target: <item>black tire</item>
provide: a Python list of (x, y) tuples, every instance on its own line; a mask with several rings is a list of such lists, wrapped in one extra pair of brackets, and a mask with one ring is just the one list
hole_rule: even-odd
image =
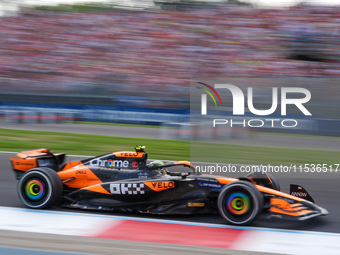
[(221, 215), (225, 220), (232, 224), (237, 225), (245, 225), (249, 224), (256, 219), (259, 214), (262, 210), (263, 206), (263, 197), (260, 191), (257, 190), (255, 186), (251, 183), (246, 181), (235, 181), (225, 186), (221, 191), (218, 198), (218, 208)]
[(36, 168), (29, 171), (24, 174), (19, 181), (18, 186), (18, 194), (20, 199), (23, 204), (30, 208), (37, 209), (44, 209), (53, 206), (61, 197), (63, 189), (63, 185), (61, 180), (58, 174), (52, 169), (44, 167)]
[[(267, 174), (270, 179), (272, 180), (272, 183), (269, 187), (267, 183), (261, 183), (261, 181), (257, 182), (256, 184), (267, 187), (272, 188), (278, 191), (280, 191), (280, 186), (279, 182), (276, 177), (275, 178), (272, 174), (268, 173), (264, 174), (264, 173), (255, 172), (254, 175), (255, 178), (267, 178), (266, 174)], [(245, 176), (248, 178), (252, 178), (253, 177), (253, 173), (251, 173)]]

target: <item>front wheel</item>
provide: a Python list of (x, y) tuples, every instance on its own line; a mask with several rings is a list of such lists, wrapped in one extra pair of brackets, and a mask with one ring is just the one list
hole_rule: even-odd
[(263, 197), (261, 193), (256, 188), (253, 184), (245, 181), (236, 181), (225, 186), (221, 191), (218, 198), (218, 208), (221, 215), (227, 221), (232, 224), (239, 225), (246, 225), (252, 222), (259, 214), (262, 210), (263, 204)]
[(62, 194), (63, 187), (62, 182), (58, 174), (53, 170), (49, 168), (42, 167), (33, 169), (25, 173), (21, 178), (18, 184), (18, 193), (19, 197), (23, 204), (30, 208), (37, 209), (42, 209), (50, 207), (56, 203), (60, 198)]

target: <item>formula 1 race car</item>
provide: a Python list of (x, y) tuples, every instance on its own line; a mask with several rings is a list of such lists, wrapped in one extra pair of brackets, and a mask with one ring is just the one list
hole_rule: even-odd
[(279, 183), (274, 177), (266, 173), (254, 173), (238, 179), (199, 173), (189, 161), (181, 161), (169, 163), (155, 162), (147, 165), (147, 154), (144, 146), (139, 146), (133, 151), (123, 151), (111, 153), (78, 161), (63, 162), (65, 158), (65, 153), (55, 154), (47, 149), (39, 149), (21, 152), (17, 154), (18, 158), (11, 158), (12, 166), (18, 180), (18, 194), (23, 204), (30, 208), (41, 209), (50, 207), (57, 204), (68, 207), (94, 210), (127, 212), (134, 211), (153, 214), (178, 214), (219, 213), (229, 224), (244, 225), (251, 223), (263, 211), (300, 220), (305, 220), (316, 216), (328, 214), (327, 210), (317, 206), (304, 188), (298, 185), (291, 185), (291, 195), (280, 191)]

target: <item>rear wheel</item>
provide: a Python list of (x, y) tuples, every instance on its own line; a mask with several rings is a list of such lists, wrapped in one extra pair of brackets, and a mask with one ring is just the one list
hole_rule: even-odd
[(33, 169), (25, 173), (21, 178), (18, 184), (18, 193), (19, 197), (23, 204), (30, 208), (38, 209), (42, 209), (47, 208), (55, 204), (60, 198), (62, 194), (63, 187), (62, 182), (58, 174), (54, 170), (47, 168), (42, 167)]
[(256, 188), (253, 184), (245, 181), (237, 181), (232, 183), (225, 186), (221, 191), (218, 198), (218, 208), (221, 215), (227, 221), (232, 224), (239, 225), (246, 225), (252, 222), (259, 214), (262, 210), (263, 204), (263, 196)]

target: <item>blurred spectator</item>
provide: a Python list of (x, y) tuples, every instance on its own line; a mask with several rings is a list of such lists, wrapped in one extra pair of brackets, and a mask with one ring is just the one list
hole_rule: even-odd
[[(69, 13), (23, 9), (19, 16), (2, 18), (0, 29), (0, 78), (1, 90), (15, 91), (88, 94), (101, 95), (123, 95), (127, 98), (140, 95), (139, 104), (149, 107), (181, 108), (185, 105), (177, 102), (187, 100), (187, 90), (191, 78), (214, 79), (225, 77), (262, 77), (281, 76), (318, 77), (340, 77), (340, 51), (339, 36), (340, 9), (331, 7), (295, 7), (288, 10), (276, 9), (256, 9), (246, 6), (220, 6), (216, 7), (192, 8), (183, 10), (117, 11), (98, 13)], [(318, 56), (332, 56), (332, 58), (322, 57), (323, 63), (296, 59), (296, 52), (319, 53)], [(143, 97), (150, 98), (167, 97), (171, 99), (145, 102)], [(340, 96), (336, 93), (329, 93), (335, 98)], [(176, 103), (171, 101), (175, 94)]]

